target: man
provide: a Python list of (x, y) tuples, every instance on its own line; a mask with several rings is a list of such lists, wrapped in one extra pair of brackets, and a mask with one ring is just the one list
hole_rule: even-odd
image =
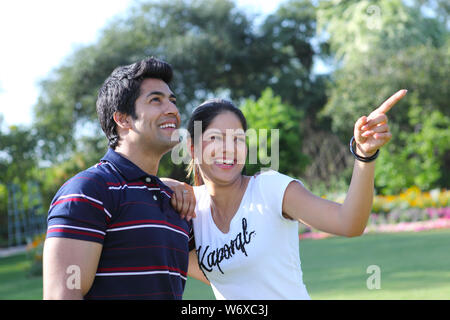
[(99, 163), (73, 177), (62, 186), (55, 196), (49, 209), (47, 238), (44, 245), (43, 272), (44, 299), (181, 299), (186, 281), (191, 225), (176, 212), (171, 205), (172, 191), (156, 176), (160, 158), (178, 142), (171, 139), (172, 134), (181, 124), (175, 96), (169, 86), (172, 76), (172, 67), (165, 62), (151, 57), (128, 66), (118, 67), (105, 82), (99, 92), (97, 110), (101, 126), (109, 141), (109, 150)]

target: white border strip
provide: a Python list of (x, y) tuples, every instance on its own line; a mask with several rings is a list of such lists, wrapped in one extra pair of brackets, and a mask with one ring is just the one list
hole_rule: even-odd
[(106, 232), (111, 232), (127, 230), (141, 228), (151, 228), (153, 227), (158, 228), (162, 228), (170, 230), (181, 234), (189, 239), (189, 236), (185, 234), (185, 233), (181, 231), (170, 227), (165, 225), (147, 224), (143, 224), (141, 225), (129, 226), (125, 227), (121, 227), (117, 228), (107, 229)]
[(151, 271), (131, 272), (122, 272), (100, 273), (96, 273), (96, 276), (127, 276), (140, 275), (159, 274), (167, 274), (181, 277), (182, 279), (187, 280), (187, 277), (184, 276), (177, 272), (174, 272), (166, 270), (162, 270), (160, 271)]
[(104, 235), (106, 235), (106, 233), (95, 229), (86, 228), (82, 227), (71, 226), (67, 225), (50, 225), (47, 230), (49, 230), (55, 228), (65, 228), (81, 230), (93, 232), (98, 233)]

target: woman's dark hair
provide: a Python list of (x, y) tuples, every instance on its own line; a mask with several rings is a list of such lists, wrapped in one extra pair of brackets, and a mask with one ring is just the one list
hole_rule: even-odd
[(143, 80), (147, 78), (152, 78), (159, 79), (168, 84), (171, 82), (173, 75), (172, 66), (166, 62), (153, 57), (151, 57), (130, 65), (117, 67), (105, 81), (99, 91), (98, 97), (96, 105), (98, 117), (102, 128), (109, 142), (111, 148), (115, 149), (119, 141), (119, 137), (116, 128), (116, 124), (113, 118), (114, 112), (120, 112), (131, 116), (136, 120), (135, 103), (140, 94), (140, 86)]
[[(193, 139), (199, 139), (202, 137), (194, 137), (194, 128), (195, 122), (200, 121), (201, 123), (201, 133), (202, 135), (216, 117), (221, 114), (227, 112), (231, 112), (237, 116), (241, 123), (244, 133), (247, 129), (247, 122), (244, 115), (240, 109), (235, 106), (232, 102), (222, 99), (214, 98), (216, 99), (210, 99), (204, 102), (195, 109), (194, 110), (189, 120), (187, 128), (192, 142), (194, 144), (199, 143)], [(188, 177), (192, 177), (194, 181), (194, 185), (201, 185), (203, 182), (199, 173), (197, 165), (194, 164), (194, 160), (192, 159), (187, 169)]]

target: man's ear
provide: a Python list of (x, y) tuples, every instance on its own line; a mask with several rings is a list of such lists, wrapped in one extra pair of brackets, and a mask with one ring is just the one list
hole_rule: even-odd
[(132, 128), (131, 115), (128, 115), (117, 111), (113, 113), (113, 118), (119, 128), (126, 129), (130, 129)]

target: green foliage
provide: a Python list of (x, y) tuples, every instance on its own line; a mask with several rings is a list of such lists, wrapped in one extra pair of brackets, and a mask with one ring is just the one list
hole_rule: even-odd
[(269, 85), (275, 94), (281, 96), (284, 102), (288, 103), (297, 109), (305, 111), (307, 116), (312, 119), (325, 103), (324, 78), (311, 73), (314, 61), (317, 56), (326, 57), (326, 52), (323, 41), (316, 37), (316, 7), (309, 1), (290, 0), (283, 3), (274, 14), (268, 16), (261, 27), (263, 56), (270, 56), (270, 61), (258, 64), (256, 72), (259, 78), (264, 80), (258, 88), (256, 96)]
[(23, 126), (10, 126), (7, 131), (1, 130), (1, 120), (0, 123), (0, 213), (0, 245), (6, 244), (3, 239), (7, 239), (8, 217), (8, 187), (13, 183), (17, 185), (25, 192), (23, 197), (21, 197), (22, 206), (26, 209), (33, 205), (29, 200), (27, 190), (29, 181), (35, 179), (37, 172), (37, 161), (35, 152), (37, 140), (34, 134), (34, 130)]
[(438, 47), (444, 44), (447, 31), (444, 24), (435, 19), (426, 17), (417, 7), (406, 6), (403, 0), (381, 0), (373, 1), (365, 0), (361, 1), (353, 0), (336, 0), (334, 1), (322, 1), (319, 6), (317, 22), (321, 31), (325, 30), (329, 36), (329, 42), (337, 60), (345, 64), (359, 61), (365, 59), (365, 55), (377, 48), (390, 51), (384, 54), (389, 55), (393, 51), (422, 44), (427, 44)]
[(105, 27), (98, 42), (77, 50), (41, 84), (42, 94), (35, 108), (36, 126), (43, 143), (44, 155), (49, 159), (55, 159), (58, 154), (69, 155), (75, 146), (75, 130), (80, 123), (91, 123), (97, 125), (95, 105), (98, 89), (110, 73), (119, 65), (129, 64), (148, 56), (154, 55), (170, 62), (174, 68), (175, 74), (173, 89), (177, 94), (181, 112), (193, 107), (190, 103), (204, 99), (212, 91), (221, 87), (228, 89), (243, 88), (249, 69), (248, 62), (254, 36), (250, 32), (251, 24), (243, 13), (235, 9), (231, 1), (195, 1), (190, 4), (184, 1), (163, 1), (158, 3), (152, 2), (137, 3), (124, 18), (118, 18)]
[[(324, 103), (324, 81), (311, 76), (312, 61), (316, 52), (311, 44), (315, 31), (315, 7), (308, 1), (288, 1), (276, 12), (265, 19), (260, 28), (256, 28), (254, 17), (236, 7), (233, 1), (225, 0), (213, 0), (184, 1), (178, 0), (155, 2), (145, 1), (137, 3), (123, 16), (111, 21), (102, 31), (97, 42), (77, 49), (41, 83), (41, 95), (35, 107), (35, 126), (39, 142), (39, 152), (42, 158), (55, 162), (69, 160), (74, 152), (80, 152), (101, 157), (104, 150), (89, 145), (100, 143), (92, 138), (86, 143), (80, 143), (80, 137), (91, 132), (98, 133), (97, 137), (102, 136), (97, 120), (95, 105), (98, 88), (115, 67), (134, 62), (147, 56), (153, 55), (169, 61), (174, 69), (173, 89), (176, 94), (183, 122), (186, 122), (191, 110), (203, 100), (211, 96), (225, 94), (236, 101), (250, 97), (258, 97), (264, 89), (269, 86), (286, 101), (300, 110), (314, 109), (313, 116)], [(165, 159), (161, 163), (160, 172), (170, 173), (173, 177), (182, 178), (179, 169)]]
[(367, 115), (397, 90), (404, 88), (408, 89), (408, 94), (388, 114), (390, 127), (394, 138), (382, 151), (377, 165), (375, 182), (377, 189), (383, 192), (397, 192), (412, 185), (417, 185), (422, 188), (445, 186), (450, 184), (449, 176), (444, 174), (448, 169), (448, 159), (450, 152), (448, 130), (450, 91), (449, 93), (450, 66), (449, 35), (445, 25), (437, 19), (424, 16), (417, 6), (407, 6), (400, 0), (390, 1), (347, 1), (323, 2), (319, 10), (319, 25), (329, 33), (331, 50), (335, 53), (337, 68), (329, 85), (329, 99), (319, 116), (331, 119), (332, 130), (345, 142), (353, 130), (353, 124), (361, 115)]
[(385, 194), (392, 194), (401, 190), (408, 186), (416, 185), (423, 190), (429, 190), (440, 185), (449, 185), (448, 177), (443, 176), (444, 159), (449, 152), (450, 131), (448, 129), (450, 126), (450, 117), (446, 116), (437, 110), (430, 112), (426, 112), (419, 104), (411, 107), (408, 114), (410, 123), (415, 124), (415, 130), (413, 133), (401, 131), (396, 125), (394, 133), (394, 138), (387, 147), (387, 150), (383, 150), (378, 160), (375, 176), (376, 183), (381, 192)]
[(27, 180), (31, 175), (29, 168), (36, 166), (35, 149), (37, 141), (34, 134), (33, 130), (25, 127), (11, 126), (8, 132), (0, 132), (0, 172), (3, 172), (0, 176), (0, 182), (5, 184), (11, 182), (20, 183)]
[(7, 206), (8, 197), (6, 185), (0, 184), (0, 238), (0, 247), (7, 246), (7, 227), (8, 223)]
[(323, 98), (323, 92), (316, 91), (310, 76), (314, 51), (310, 43), (314, 33), (315, 17), (314, 7), (307, 1), (291, 1), (265, 21), (260, 31), (254, 27), (254, 18), (237, 8), (232, 1), (221, 0), (140, 2), (130, 9), (127, 15), (116, 19), (104, 28), (97, 42), (78, 49), (41, 84), (42, 92), (35, 109), (36, 126), (41, 142), (42, 154), (46, 159), (67, 158), (76, 146), (75, 139), (76, 128), (82, 123), (97, 124), (95, 106), (98, 88), (115, 67), (134, 62), (152, 54), (171, 62), (175, 73), (173, 89), (177, 94), (180, 110), (186, 117), (196, 105), (207, 97), (223, 92), (228, 92), (233, 100), (259, 95), (263, 89), (272, 84), (276, 92), (298, 107), (309, 105), (311, 101), (315, 101), (318, 94)]
[[(247, 120), (249, 129), (256, 129), (258, 140), (249, 139), (249, 150), (258, 150), (257, 164), (249, 164), (247, 160), (246, 173), (250, 175), (260, 170), (260, 168), (271, 167), (276, 164), (276, 169), (285, 174), (293, 176), (299, 176), (303, 171), (307, 163), (307, 157), (301, 153), (302, 137), (302, 133), (300, 127), (300, 123), (303, 118), (303, 113), (297, 110), (291, 106), (282, 102), (281, 96), (274, 96), (272, 89), (268, 88), (262, 92), (262, 96), (256, 101), (248, 99), (241, 105), (241, 109)], [(260, 133), (260, 129), (267, 129), (267, 153), (263, 150), (261, 142), (261, 137), (266, 137)], [(279, 141), (273, 141), (274, 135), (270, 129), (275, 129), (279, 130)], [(271, 148), (274, 143), (278, 144), (278, 154)]]

